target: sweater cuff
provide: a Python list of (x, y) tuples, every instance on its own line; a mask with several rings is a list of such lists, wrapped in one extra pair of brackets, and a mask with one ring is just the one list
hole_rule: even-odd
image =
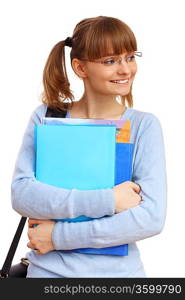
[[(62, 222), (58, 221), (54, 226), (52, 233), (52, 242), (55, 250), (70, 250), (78, 248), (85, 248), (87, 247), (87, 243), (89, 239), (90, 228), (90, 224), (87, 223), (89, 222), (85, 222), (85, 230), (84, 227), (84, 222), (80, 222), (76, 223), (72, 222)], [(71, 234), (72, 231), (75, 234)]]
[[(112, 188), (111, 188), (106, 189), (88, 190), (83, 191), (83, 190), (79, 191), (79, 193), (75, 200), (76, 200), (75, 207), (78, 207), (78, 213), (80, 215), (84, 215), (88, 217), (95, 218), (97, 218), (102, 217), (107, 215), (110, 216), (114, 214), (115, 214), (115, 194)], [(77, 205), (78, 199), (79, 201), (79, 206)]]

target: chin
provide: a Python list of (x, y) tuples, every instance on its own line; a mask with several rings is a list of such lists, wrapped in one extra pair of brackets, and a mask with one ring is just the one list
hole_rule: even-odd
[(119, 93), (119, 97), (120, 96), (124, 97), (128, 95), (130, 91), (126, 92), (128, 93)]
[(121, 91), (117, 91), (116, 95), (123, 96), (125, 96), (129, 94), (130, 92), (130, 88), (122, 92)]

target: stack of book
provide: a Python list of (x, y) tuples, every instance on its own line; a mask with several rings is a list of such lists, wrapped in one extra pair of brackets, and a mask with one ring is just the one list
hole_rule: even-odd
[[(42, 182), (58, 187), (69, 189), (90, 190), (111, 188), (116, 185), (125, 181), (131, 180), (132, 174), (132, 165), (133, 145), (130, 141), (130, 129), (131, 127), (130, 120), (102, 120), (66, 118), (43, 118), (42, 124), (36, 125), (35, 130), (36, 166), (36, 179)], [(85, 248), (66, 250), (80, 253), (111, 255), (128, 255), (128, 244), (101, 248)], [(71, 219), (55, 219), (55, 221), (82, 222), (95, 219), (87, 216), (81, 216)], [(103, 216), (107, 218), (112, 216)]]

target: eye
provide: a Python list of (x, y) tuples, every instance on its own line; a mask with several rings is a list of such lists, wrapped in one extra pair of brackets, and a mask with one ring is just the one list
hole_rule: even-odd
[(115, 63), (116, 61), (116, 59), (114, 58), (109, 58), (105, 60), (104, 59), (103, 64), (107, 65), (111, 65)]
[(135, 55), (129, 55), (128, 57), (127, 55), (127, 60), (128, 62), (136, 60), (135, 59)]

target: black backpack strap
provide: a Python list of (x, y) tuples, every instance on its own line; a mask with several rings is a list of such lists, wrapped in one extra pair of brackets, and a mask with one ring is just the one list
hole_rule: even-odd
[(12, 262), (13, 258), (17, 248), (22, 232), (24, 228), (25, 223), (27, 218), (25, 217), (21, 217), (21, 219), (19, 223), (18, 227), (15, 234), (10, 247), (6, 258), (1, 270), (0, 271), (0, 278), (4, 278), (8, 277)]
[(67, 113), (67, 111), (59, 110), (54, 108), (48, 107), (47, 108), (47, 109), (45, 117), (49, 117), (60, 118), (65, 118), (65, 117)]

